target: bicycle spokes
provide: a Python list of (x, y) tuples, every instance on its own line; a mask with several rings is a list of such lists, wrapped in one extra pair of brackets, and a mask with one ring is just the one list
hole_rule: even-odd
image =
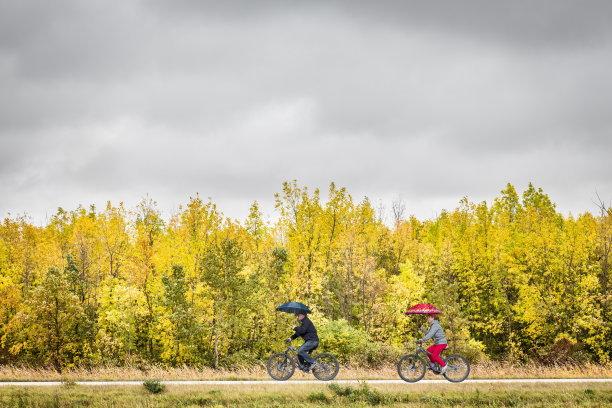
[(323, 375), (329, 374), (335, 370), (335, 366), (334, 362), (326, 361), (324, 360), (326, 359), (321, 359), (318, 363), (315, 370)]
[(285, 373), (289, 371), (288, 366), (289, 368), (289, 358), (284, 358), (286, 359), (278, 359), (278, 360), (274, 366), (273, 364), (273, 370), (281, 376)]
[(312, 372), (315, 377), (319, 380), (328, 381), (334, 378), (337, 374), (339, 369), (339, 365), (336, 358), (332, 355), (328, 353), (324, 353), (319, 355), (315, 358), (315, 365)]
[(397, 367), (398, 373), (403, 380), (409, 382), (415, 382), (420, 380), (425, 374), (426, 367), (425, 363), (421, 358), (416, 355), (407, 355), (400, 360)]
[(469, 374), (470, 369), (469, 364), (465, 358), (459, 355), (454, 355), (447, 358), (446, 362), (447, 366), (447, 370), (445, 376), (449, 381), (456, 382), (460, 382), (464, 380)]
[(268, 371), (271, 377), (277, 380), (286, 380), (292, 376), (295, 369), (295, 366), (293, 361), (290, 357), (283, 353), (277, 353), (269, 359), (267, 366)]

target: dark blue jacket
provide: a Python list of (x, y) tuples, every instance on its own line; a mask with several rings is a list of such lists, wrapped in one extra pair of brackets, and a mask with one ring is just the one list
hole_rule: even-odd
[(314, 326), (310, 319), (306, 316), (301, 320), (302, 324), (294, 329), (295, 334), (291, 336), (292, 341), (298, 337), (302, 337), (304, 341), (314, 340), (318, 342), (319, 340), (317, 333), (317, 331)]

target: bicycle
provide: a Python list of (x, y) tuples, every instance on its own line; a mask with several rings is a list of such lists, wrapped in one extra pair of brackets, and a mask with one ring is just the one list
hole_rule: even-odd
[[(432, 355), (429, 351), (421, 347), (422, 342), (418, 341), (415, 354), (406, 355), (397, 363), (397, 370), (400, 377), (407, 382), (417, 382), (424, 377), (427, 369), (431, 370), (435, 374), (440, 374), (441, 366), (437, 363), (431, 363), (428, 357)], [(440, 354), (440, 356), (447, 366), (447, 370), (443, 376), (450, 382), (458, 383), (463, 381), (468, 377), (470, 370), (470, 365), (466, 358), (458, 354), (452, 354), (446, 358), (442, 358), (443, 350)], [(418, 354), (423, 354), (425, 359), (421, 358)], [(425, 360), (429, 362), (427, 365)]]
[[(290, 341), (286, 340), (287, 348), (284, 353), (277, 353), (270, 357), (267, 363), (267, 369), (270, 376), (275, 380), (284, 381), (289, 379), (294, 373), (296, 366), (305, 373), (309, 373), (310, 367), (301, 363), (297, 356), (297, 349), (291, 346)], [(336, 377), (339, 370), (339, 365), (335, 356), (328, 353), (322, 353), (314, 357), (315, 363), (311, 373), (318, 379), (322, 381), (329, 381)]]

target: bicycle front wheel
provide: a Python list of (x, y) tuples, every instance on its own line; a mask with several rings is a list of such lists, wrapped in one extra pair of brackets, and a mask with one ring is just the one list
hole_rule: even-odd
[(269, 374), (272, 378), (276, 380), (283, 381), (288, 380), (293, 374), (295, 370), (295, 364), (292, 358), (290, 358), (287, 354), (283, 353), (277, 353), (272, 356), (268, 361), (267, 366), (267, 370)]
[(401, 379), (407, 382), (417, 382), (422, 379), (425, 375), (426, 369), (426, 364), (424, 360), (417, 355), (405, 355), (399, 362), (397, 366), (397, 370), (399, 375)]
[(333, 379), (337, 374), (339, 370), (339, 364), (336, 358), (331, 354), (327, 353), (323, 353), (315, 356), (315, 363), (316, 365), (312, 372), (315, 377), (320, 380), (325, 381), (329, 381)]
[(464, 381), (468, 376), (470, 372), (470, 366), (466, 358), (458, 354), (454, 354), (447, 357), (444, 361), (447, 366), (447, 370), (444, 375), (444, 376), (448, 381), (456, 383)]

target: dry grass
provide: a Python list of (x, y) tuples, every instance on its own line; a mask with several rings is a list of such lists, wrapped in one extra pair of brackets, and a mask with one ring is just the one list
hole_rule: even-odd
[(562, 364), (545, 366), (536, 364), (530, 364), (520, 365), (504, 363), (488, 363), (476, 365), (472, 368), (470, 378), (612, 378), (612, 364), (605, 365), (588, 363), (579, 365), (577, 364)]
[(229, 370), (221, 369), (217, 370), (210, 368), (181, 367), (177, 368), (160, 366), (136, 367), (119, 367), (105, 366), (93, 368), (78, 368), (65, 371), (61, 373), (51, 369), (23, 366), (0, 366), (0, 381), (46, 381), (75, 380), (85, 381), (90, 380), (94, 381), (113, 380), (141, 380), (153, 378), (164, 380), (250, 380), (261, 379), (268, 376), (265, 368), (257, 367), (246, 369)]
[[(159, 366), (137, 367), (99, 367), (90, 369), (78, 368), (59, 373), (53, 370), (41, 368), (24, 366), (0, 366), (0, 381), (49, 381), (72, 380), (76, 381), (99, 380), (143, 380), (149, 378), (164, 380), (255, 380), (270, 379), (264, 366), (232, 370), (221, 369), (185, 367), (176, 368)], [(528, 365), (513, 365), (505, 363), (474, 364), (471, 369), (470, 378), (474, 379), (499, 378), (612, 378), (612, 365), (585, 364), (581, 365), (561, 365), (545, 366), (532, 364)], [(359, 368), (342, 366), (336, 379), (397, 379), (398, 375), (394, 364), (373, 369)], [(292, 379), (312, 379), (312, 375), (305, 375), (297, 370)], [(428, 372), (427, 378), (440, 378)]]
[[(593, 364), (573, 365), (569, 364), (545, 366), (537, 364), (532, 364), (520, 365), (504, 363), (482, 363), (473, 365), (472, 364), (469, 378), (476, 379), (505, 378), (509, 379), (516, 378), (612, 378), (612, 364), (605, 365)], [(395, 364), (374, 369), (352, 368), (342, 367), (338, 375), (337, 379), (398, 379), (397, 370)], [(428, 372), (426, 378), (439, 379), (440, 377)]]

